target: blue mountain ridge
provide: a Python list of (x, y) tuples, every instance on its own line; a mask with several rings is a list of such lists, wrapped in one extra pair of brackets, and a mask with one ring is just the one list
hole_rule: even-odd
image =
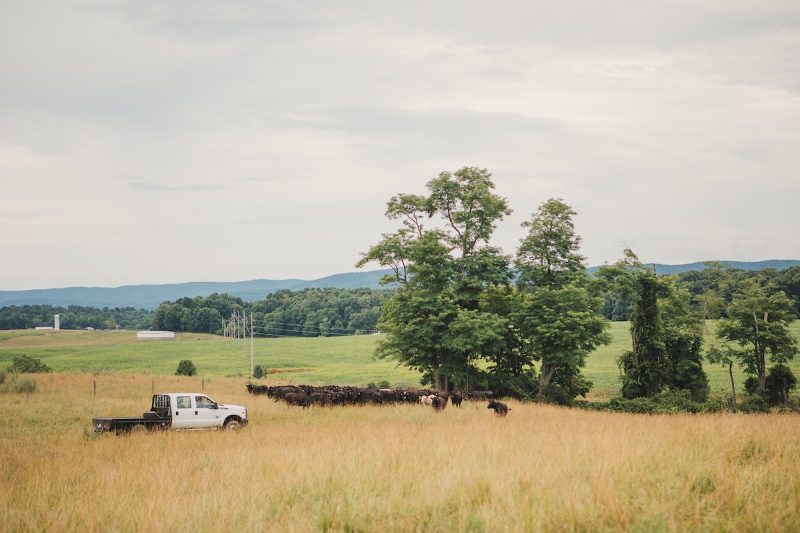
[[(235, 282), (192, 282), (172, 284), (130, 285), (111, 288), (99, 287), (74, 287), (9, 291), (0, 291), (0, 307), (16, 305), (48, 305), (63, 306), (76, 305), (102, 308), (127, 307), (154, 309), (163, 301), (173, 301), (183, 297), (207, 296), (213, 293), (226, 293), (250, 301), (263, 299), (269, 294), (284, 289), (299, 291), (308, 288), (381, 288), (380, 281), (391, 269), (336, 274), (313, 280), (290, 279), (280, 280), (261, 279)], [(800, 260), (770, 260), (758, 262), (718, 261), (729, 267), (747, 270), (758, 270), (768, 268), (781, 270), (794, 266), (800, 266)], [(657, 274), (666, 275), (707, 268), (704, 261), (679, 265), (654, 264)], [(596, 266), (588, 269), (592, 273), (600, 267)]]

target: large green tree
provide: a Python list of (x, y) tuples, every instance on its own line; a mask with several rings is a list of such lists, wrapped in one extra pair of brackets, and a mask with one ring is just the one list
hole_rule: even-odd
[(495, 194), (491, 174), (485, 169), (465, 167), (453, 172), (443, 172), (427, 183), (428, 195), (398, 194), (389, 200), (386, 213), (388, 218), (401, 221), (402, 227), (395, 232), (383, 235), (383, 239), (366, 252), (358, 266), (374, 261), (393, 270), (393, 274), (385, 281), (397, 281), (398, 289), (385, 305), (379, 327), (385, 334), (377, 349), (377, 356), (395, 359), (402, 364), (420, 370), (425, 378), (439, 390), (449, 390), (452, 380), (461, 381), (478, 371), (474, 363), (504, 350), (508, 320), (481, 305), (482, 296), (489, 288), (509, 285), (511, 280), (510, 260), (489, 244), (497, 223), (511, 212), (505, 199)]
[(523, 222), (522, 226), (528, 229), (528, 233), (521, 242), (517, 252), (516, 265), (519, 272), (518, 286), (525, 288), (562, 287), (585, 276), (586, 270), (584, 263), (585, 258), (579, 254), (581, 237), (576, 234), (572, 218), (576, 215), (575, 211), (561, 199), (549, 199), (541, 205), (529, 221)]
[(539, 376), (538, 399), (565, 403), (588, 392), (591, 383), (581, 375), (580, 370), (585, 364), (586, 356), (600, 345), (611, 341), (606, 333), (607, 323), (598, 312), (602, 302), (588, 290), (589, 281), (583, 259), (579, 252), (581, 238), (576, 234), (572, 217), (577, 213), (560, 199), (550, 199), (542, 204), (529, 221), (522, 224), (529, 231), (522, 240), (517, 253), (515, 265), (518, 272), (519, 302), (513, 315), (513, 323), (523, 337), (533, 359), (541, 363)]
[(794, 358), (798, 350), (797, 341), (790, 333), (789, 326), (794, 319), (792, 301), (782, 292), (777, 292), (770, 295), (764, 287), (755, 281), (750, 281), (734, 298), (727, 310), (728, 318), (720, 321), (716, 334), (726, 347), (740, 362), (745, 371), (756, 378), (756, 392), (764, 393), (768, 361), (778, 364), (783, 364)]

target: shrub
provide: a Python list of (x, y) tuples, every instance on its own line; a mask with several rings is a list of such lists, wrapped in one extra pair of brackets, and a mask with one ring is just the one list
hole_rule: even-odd
[(611, 410), (635, 413), (662, 413), (666, 414), (683, 413), (696, 413), (719, 410), (721, 405), (693, 402), (691, 390), (668, 390), (651, 397), (643, 397), (628, 399), (617, 397), (609, 401), (606, 408)]
[(0, 384), (3, 384), (5, 381), (7, 374), (6, 370), (2, 369), (0, 369)]
[(191, 360), (184, 360), (180, 361), (176, 371), (176, 375), (194, 376), (197, 372), (196, 368), (194, 364)]
[(762, 396), (755, 394), (747, 396), (744, 401), (737, 406), (737, 410), (748, 413), (760, 413), (769, 411), (769, 406), (766, 400)]
[(53, 371), (50, 367), (42, 362), (37, 358), (28, 354), (24, 354), (14, 358), (12, 364), (8, 369), (9, 371), (19, 373), (45, 373)]
[(22, 379), (14, 382), (13, 387), (13, 391), (16, 393), (21, 393), (30, 394), (36, 391), (37, 385), (36, 381), (29, 379)]
[(253, 377), (258, 379), (262, 378), (267, 375), (266, 369), (262, 366), (257, 364), (254, 368), (253, 373)]
[(765, 392), (767, 401), (770, 405), (787, 404), (790, 392), (796, 387), (796, 378), (788, 367), (784, 365), (776, 365), (770, 369), (765, 381)]
[(757, 380), (754, 376), (750, 376), (745, 379), (744, 386), (746, 392), (751, 395), (756, 394), (758, 384)]

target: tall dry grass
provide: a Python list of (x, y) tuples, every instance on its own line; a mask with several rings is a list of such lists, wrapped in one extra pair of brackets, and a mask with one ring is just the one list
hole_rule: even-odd
[[(602, 413), (514, 403), (507, 419), (496, 418), (482, 403), (468, 403), (460, 409), (450, 407), (438, 414), (420, 406), (319, 408), (303, 410), (245, 394), (244, 380), (216, 378), (205, 382), (206, 392), (222, 401), (247, 405), (252, 424), (238, 435), (221, 432), (145, 433), (123, 437), (91, 435), (91, 416), (138, 414), (148, 406), (152, 376), (110, 374), (98, 376), (98, 397), (92, 398), (91, 374), (55, 374), (36, 377), (40, 390), (30, 396), (3, 393), (0, 437), (0, 526), (3, 530), (232, 531), (311, 531), (315, 530), (384, 531), (598, 531), (619, 529), (645, 531), (796, 531), (800, 526), (800, 418), (795, 415), (752, 415), (654, 416)], [(199, 379), (160, 376), (158, 390), (191, 390), (199, 388)]]

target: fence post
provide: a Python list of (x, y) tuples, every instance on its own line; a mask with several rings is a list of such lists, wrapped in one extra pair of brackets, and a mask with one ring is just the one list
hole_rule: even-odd
[(96, 398), (96, 379), (93, 379), (93, 398)]
[(152, 395), (153, 393), (154, 395), (155, 388), (154, 383), (154, 379), (152, 379), (151, 384)]
[(201, 392), (204, 392), (204, 378), (202, 378), (201, 381)]

